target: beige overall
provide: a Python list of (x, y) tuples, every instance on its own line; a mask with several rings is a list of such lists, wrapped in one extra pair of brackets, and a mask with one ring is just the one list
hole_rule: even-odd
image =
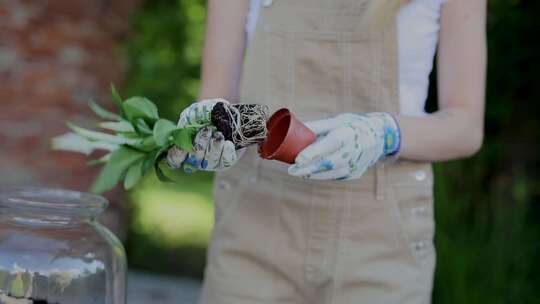
[[(349, 181), (310, 181), (286, 175), (286, 164), (259, 159), (255, 149), (251, 149), (233, 168), (216, 176), (215, 189), (215, 227), (210, 246), (201, 302), (205, 304), (291, 303), (328, 304), (365, 303), (374, 304), (411, 303), (418, 304), (430, 302), (435, 259), (433, 243), (434, 229), (432, 198), (433, 177), (430, 165), (401, 161), (371, 169), (360, 179)], [(256, 32), (250, 44), (244, 68), (241, 92), (241, 101), (268, 104), (272, 110), (285, 106), (305, 121), (344, 112), (399, 111), (397, 92), (396, 15), (400, 0), (275, 0), (273, 5), (262, 9)]]

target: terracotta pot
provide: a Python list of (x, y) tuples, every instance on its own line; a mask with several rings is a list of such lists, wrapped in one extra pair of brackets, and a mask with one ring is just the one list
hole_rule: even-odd
[(267, 122), (268, 135), (265, 141), (259, 146), (259, 152), (262, 158), (278, 160), (287, 163), (292, 164), (299, 152), (315, 141), (316, 135), (299, 120), (287, 109), (283, 108), (274, 113)]

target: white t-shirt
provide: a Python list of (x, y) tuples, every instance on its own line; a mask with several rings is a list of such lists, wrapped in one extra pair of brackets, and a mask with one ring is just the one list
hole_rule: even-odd
[[(440, 25), (439, 21), (443, 4), (448, 0), (413, 0), (401, 7), (397, 17), (399, 64), (399, 92), (401, 115), (419, 116), (426, 115), (424, 110), (429, 84), (429, 75), (433, 67), (433, 60), (438, 42)], [(271, 5), (273, 1), (282, 1), (280, 0), (250, 0), (250, 6), (246, 26), (246, 31), (249, 38), (254, 32), (261, 7)]]

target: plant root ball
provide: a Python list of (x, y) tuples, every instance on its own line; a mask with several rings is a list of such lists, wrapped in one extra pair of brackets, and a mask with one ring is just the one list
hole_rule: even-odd
[(267, 132), (266, 128), (267, 114), (267, 106), (256, 104), (235, 104), (231, 105), (219, 102), (213, 107), (211, 115), (211, 122), (224, 136), (226, 140), (232, 141), (237, 149), (262, 142), (266, 137)]
[(211, 122), (224, 136), (226, 140), (233, 141), (232, 134), (233, 130), (232, 123), (232, 118), (228, 114), (225, 108), (225, 104), (222, 102), (218, 102), (213, 108), (211, 114)]

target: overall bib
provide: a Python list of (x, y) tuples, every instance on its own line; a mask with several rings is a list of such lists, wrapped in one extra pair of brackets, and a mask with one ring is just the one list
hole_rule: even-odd
[[(209, 249), (201, 304), (297, 303), (326, 304), (365, 303), (374, 304), (410, 303), (418, 304), (430, 302), (435, 259), (433, 242), (434, 228), (432, 197), (433, 178), (430, 164), (401, 161), (369, 169), (360, 179), (348, 181), (314, 181), (288, 176), (286, 164), (260, 159), (252, 147), (232, 169), (216, 175), (214, 191), (215, 203), (215, 226)], [(261, 10), (256, 32), (249, 46), (242, 76), (241, 102), (268, 104), (271, 112), (286, 106), (303, 121), (322, 118), (345, 112), (371, 112), (376, 111), (399, 112), (396, 31), (396, 16), (400, 0), (275, 0), (272, 5)]]

